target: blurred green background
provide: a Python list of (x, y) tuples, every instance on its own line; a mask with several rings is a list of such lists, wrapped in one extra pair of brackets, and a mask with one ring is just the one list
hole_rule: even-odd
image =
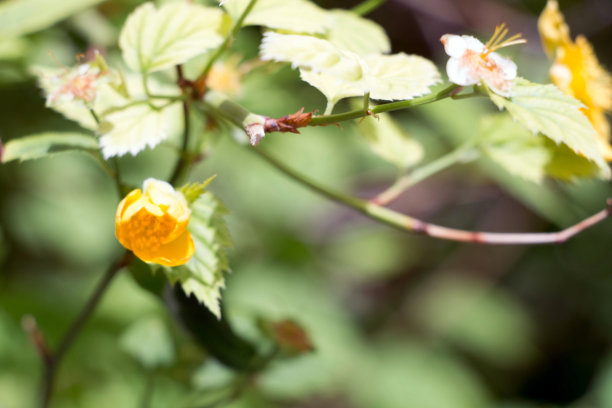
[[(226, 315), (242, 335), (257, 343), (256, 319), (293, 319), (306, 329), (316, 351), (274, 363), (226, 406), (235, 407), (355, 408), (612, 407), (612, 222), (605, 222), (561, 245), (534, 247), (497, 247), (446, 242), (395, 231), (318, 196), (284, 176), (226, 135), (218, 137), (203, 131), (200, 136), (208, 140), (208, 155), (191, 177), (196, 181), (218, 174), (210, 189), (231, 209), (227, 220), (236, 246), (230, 252), (232, 272), (227, 278)], [(118, 200), (111, 180), (88, 155), (67, 153), (31, 162), (0, 165), (0, 408), (36, 407), (42, 363), (21, 327), (22, 316), (33, 315), (50, 345), (54, 345), (81, 308), (104, 270), (121, 248), (114, 238), (114, 213)], [(231, 380), (233, 374), (201, 350), (159, 300), (139, 287), (127, 273), (118, 276), (60, 368), (53, 407), (193, 407)], [(75, 64), (75, 55), (96, 47), (117, 60), (117, 34), (128, 13), (141, 2), (133, 0), (92, 1), (11, 0), (0, 5), (0, 136), (3, 141), (42, 131), (78, 129), (75, 125), (47, 108), (29, 68), (33, 65)], [(600, 210), (612, 192), (610, 183), (591, 181), (535, 185), (512, 177), (488, 161), (480, 161), (451, 168), (415, 187), (390, 207), (438, 224), (463, 228), (500, 231), (554, 231)], [(438, 38), (445, 33), (473, 33), (487, 39), (496, 24), (506, 21), (512, 32), (521, 31), (529, 44), (510, 50), (524, 78), (546, 83), (548, 65), (537, 36), (536, 19), (545, 2), (533, 0), (389, 0), (369, 16), (386, 28), (395, 52), (415, 53), (433, 59), (442, 71), (446, 60)], [(269, 151), (322, 184), (370, 198), (393, 182), (395, 169), (372, 154), (353, 122), (339, 127), (306, 128), (301, 135), (273, 134), (263, 141)], [(437, 103), (394, 115), (406, 130), (424, 145), (427, 161), (437, 157), (477, 131), (477, 118), (495, 109), (485, 100)], [(298, 73), (287, 67), (275, 71), (259, 70), (247, 77), (238, 101), (252, 111), (276, 117), (304, 108), (324, 110), (324, 97), (298, 79)], [(604, 66), (612, 67), (612, 3), (608, 0), (560, 1), (573, 35), (586, 34)], [(177, 159), (171, 142), (119, 161), (127, 180), (137, 185), (146, 177), (168, 178)], [(247, 57), (255, 57), (261, 30), (250, 27), (242, 31), (234, 48)], [(9, 24), (2, 20), (2, 6), (28, 1), (32, 12)], [(60, 3), (78, 12), (58, 22), (52, 20)], [(320, 6), (350, 8), (359, 2), (320, 0)]]

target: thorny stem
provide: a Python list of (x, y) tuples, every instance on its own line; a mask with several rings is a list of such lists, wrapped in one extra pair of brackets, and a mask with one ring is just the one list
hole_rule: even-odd
[(332, 124), (348, 120), (360, 118), (369, 115), (409, 108), (434, 102), (449, 97), (454, 90), (458, 88), (458, 86), (453, 84), (434, 94), (430, 94), (425, 96), (409, 100), (387, 103), (378, 105), (368, 110), (363, 108), (347, 112), (337, 114), (314, 116), (308, 125), (312, 126)]
[(362, 16), (368, 14), (386, 2), (386, 0), (367, 0), (362, 3), (354, 7), (351, 11), (356, 14), (360, 16)]
[[(131, 262), (132, 257), (131, 253), (124, 252), (106, 271), (93, 293), (77, 317), (65, 333), (59, 343), (54, 352), (44, 349), (38, 348), (39, 353), (41, 354), (44, 366), (44, 374), (42, 382), (42, 396), (41, 407), (45, 408), (49, 405), (55, 381), (56, 373), (63, 358), (73, 343), (96, 308), (99, 302), (117, 273)], [(45, 344), (37, 342), (33, 343), (39, 348), (38, 344)]]
[(251, 0), (243, 12), (234, 25), (231, 32), (225, 39), (222, 44), (218, 47), (213, 55), (212, 55), (200, 76), (204, 78), (207, 76), (216, 60), (222, 55), (229, 46), (231, 41), (234, 39), (238, 32), (241, 28), (246, 18), (256, 4), (257, 0)]
[(428, 223), (423, 221), (397, 212), (373, 203), (332, 190), (309, 179), (278, 160), (261, 149), (251, 149), (283, 173), (316, 192), (335, 201), (348, 206), (373, 219), (398, 229), (422, 234), (441, 239), (453, 241), (487, 244), (521, 245), (534, 244), (554, 244), (564, 242), (575, 235), (593, 226), (607, 218), (612, 214), (612, 199), (608, 199), (606, 208), (572, 226), (560, 231), (551, 233), (503, 233), (470, 231), (451, 228)]
[(473, 148), (473, 142), (469, 142), (464, 145), (420, 167), (416, 168), (411, 172), (398, 178), (391, 186), (370, 200), (371, 203), (384, 206), (397, 198), (408, 189), (426, 179), (442, 171), (459, 162), (466, 163), (474, 160), (478, 157), (477, 153)]

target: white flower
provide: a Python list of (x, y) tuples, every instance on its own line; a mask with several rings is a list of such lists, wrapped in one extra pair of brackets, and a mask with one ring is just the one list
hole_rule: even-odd
[(503, 39), (508, 31), (503, 24), (496, 27), (495, 33), (485, 45), (473, 36), (445, 34), (441, 37), (441, 41), (444, 45), (445, 51), (450, 57), (446, 67), (449, 80), (455, 84), (465, 86), (483, 83), (495, 93), (507, 97), (511, 95), (513, 81), (517, 74), (516, 64), (509, 59), (494, 52), (500, 48), (526, 42), (519, 34), (513, 36), (505, 40)]

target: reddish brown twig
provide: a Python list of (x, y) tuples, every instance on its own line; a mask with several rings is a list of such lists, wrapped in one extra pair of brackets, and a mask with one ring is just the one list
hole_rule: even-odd
[(277, 119), (266, 117), (264, 125), (264, 129), (265, 133), (278, 132), (289, 132), (299, 134), (298, 128), (306, 127), (310, 122), (314, 112), (303, 112), (304, 108), (302, 107), (299, 111), (293, 114), (287, 115), (281, 118)]

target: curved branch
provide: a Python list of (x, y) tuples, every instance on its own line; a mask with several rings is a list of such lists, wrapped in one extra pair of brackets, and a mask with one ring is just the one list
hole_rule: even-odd
[(267, 153), (259, 149), (251, 149), (283, 173), (313, 190), (331, 199), (354, 209), (375, 220), (401, 230), (418, 233), (445, 240), (486, 244), (520, 245), (539, 244), (555, 244), (564, 242), (581, 232), (595, 225), (609, 217), (612, 213), (612, 199), (608, 199), (606, 208), (572, 226), (557, 232), (547, 233), (503, 233), (472, 231), (450, 228), (429, 223), (397, 212), (379, 205), (329, 189), (309, 179), (297, 172)]

